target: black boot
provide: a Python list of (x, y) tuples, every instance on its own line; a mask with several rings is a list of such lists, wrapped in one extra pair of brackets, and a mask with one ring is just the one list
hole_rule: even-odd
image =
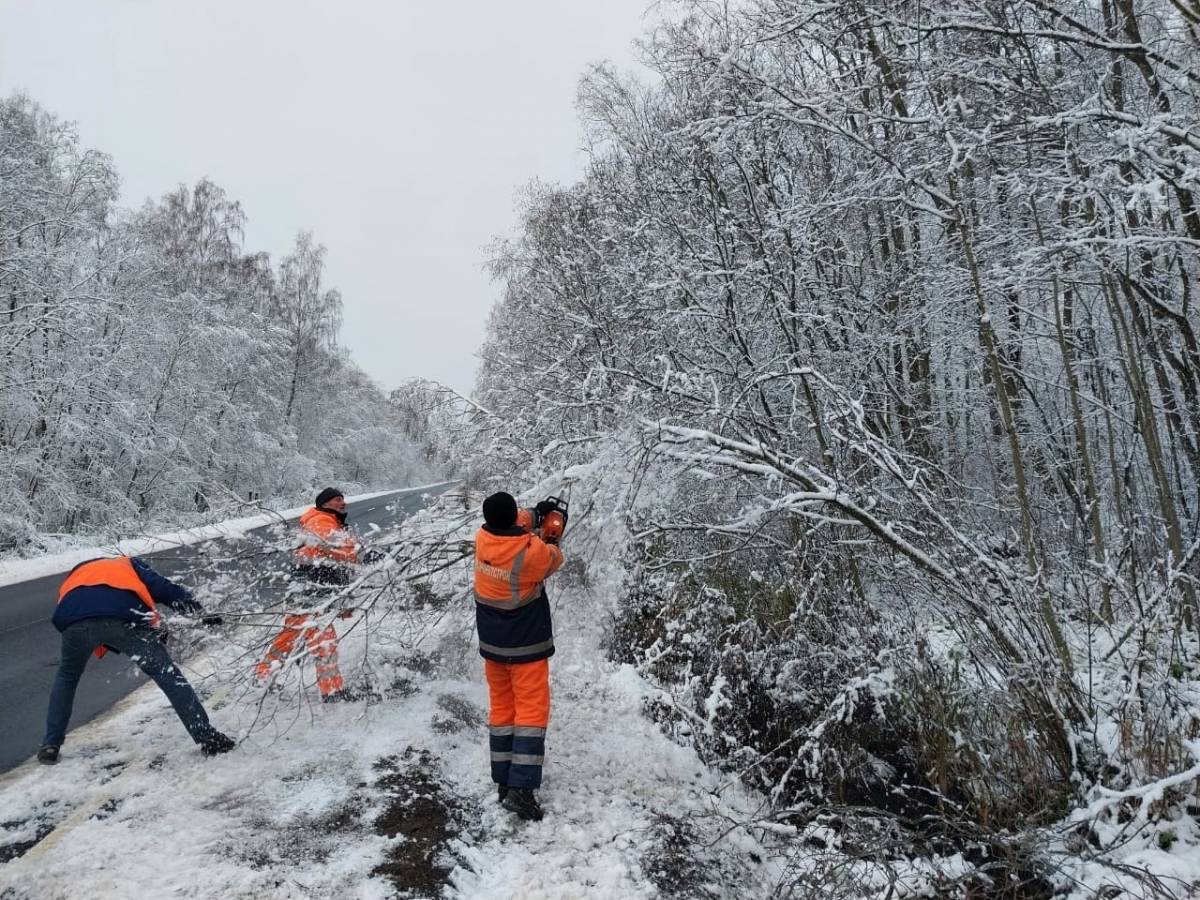
[(497, 798), (499, 802), (503, 803), (508, 795), (509, 793), (508, 785), (500, 784), (497, 787)]
[(531, 789), (514, 788), (509, 790), (505, 804), (516, 813), (521, 820), (541, 821), (544, 813), (537, 799), (535, 792)]
[(231, 750), (236, 746), (236, 742), (225, 734), (216, 731), (212, 736), (200, 743), (200, 750), (204, 756), (212, 756), (222, 754)]
[(56, 764), (59, 760), (60, 747), (58, 745), (46, 744), (41, 747), (36, 755), (40, 763), (48, 765)]

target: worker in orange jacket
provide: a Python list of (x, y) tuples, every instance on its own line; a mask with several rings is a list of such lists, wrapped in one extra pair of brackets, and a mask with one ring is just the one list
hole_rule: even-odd
[[(350, 582), (359, 557), (358, 541), (346, 529), (347, 511), (344, 495), (336, 488), (326, 488), (317, 495), (314, 506), (301, 515), (299, 522), (303, 541), (294, 552), (294, 564), (297, 574), (315, 584), (343, 586)], [(259, 681), (265, 681), (286, 662), (298, 641), (302, 637), (315, 661), (318, 688), (325, 703), (354, 699), (347, 690), (338, 665), (337, 633), (331, 624), (322, 629), (313, 623), (316, 611), (298, 611), (285, 616), (283, 628), (270, 645), (264, 658), (255, 669)], [(339, 615), (347, 618), (352, 613), (345, 611)]]
[(551, 509), (540, 504), (534, 510), (518, 510), (514, 497), (502, 492), (491, 495), (483, 502), (484, 526), (476, 533), (474, 580), (477, 627), (489, 690), (489, 738), (492, 780), (498, 785), (498, 797), (524, 819), (540, 820), (543, 814), (534, 792), (541, 786), (545, 736), (550, 714), (549, 658), (554, 652), (551, 610), (543, 582), (563, 564), (562, 550), (535, 534), (541, 516)]
[(353, 574), (353, 566), (359, 562), (359, 548), (357, 540), (346, 528), (348, 514), (344, 494), (335, 488), (325, 488), (317, 496), (313, 507), (305, 511), (299, 519), (302, 543), (294, 552), (294, 564), (298, 573), (315, 583), (343, 586), (349, 583)]
[(60, 587), (52, 623), (62, 634), (62, 655), (50, 696), (45, 739), (37, 755), (42, 764), (57, 764), (70, 718), (79, 681), (90, 656), (102, 657), (108, 649), (128, 656), (160, 687), (202, 753), (209, 756), (229, 752), (236, 742), (213, 727), (201, 702), (166, 650), (158, 605), (166, 605), (184, 614), (199, 615), (204, 611), (188, 589), (156, 572), (143, 559), (120, 556), (86, 561), (72, 569)]

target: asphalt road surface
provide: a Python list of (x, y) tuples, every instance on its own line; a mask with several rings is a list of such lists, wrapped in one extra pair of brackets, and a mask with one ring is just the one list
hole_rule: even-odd
[[(47, 705), (60, 654), (60, 637), (50, 620), (65, 572), (0, 588), (0, 735), (0, 772), (9, 770), (31, 756), (41, 746)], [(237, 554), (224, 553), (221, 539), (148, 555), (156, 570), (193, 588), (198, 585), (188, 575), (202, 560), (205, 573), (239, 571), (257, 575), (263, 567), (286, 568), (287, 554), (280, 550), (264, 554), (261, 547), (240, 559)], [(70, 725), (73, 729), (91, 720), (149, 680), (123, 655), (110, 653), (99, 659), (91, 658), (78, 688)], [(348, 504), (348, 524), (369, 542), (373, 524), (387, 530), (424, 506), (429, 496), (443, 492), (444, 488), (406, 490)], [(267, 533), (271, 525), (250, 534)]]

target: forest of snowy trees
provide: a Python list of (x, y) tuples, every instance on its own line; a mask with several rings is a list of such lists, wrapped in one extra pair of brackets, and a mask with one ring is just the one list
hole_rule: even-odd
[(1200, 3), (1195, 0), (909, 0), (684, 2), (643, 43), (652, 79), (638, 80), (600, 66), (583, 81), (580, 102), (591, 162), (582, 181), (568, 187), (533, 186), (518, 236), (495, 249), (493, 270), (506, 292), (491, 321), (472, 416), (491, 437), (475, 478), (523, 478), (530, 471), (572, 485), (574, 551), (598, 560), (597, 545), (624, 554), (628, 583), (613, 623), (610, 654), (638, 666), (660, 688), (663, 725), (771, 800), (762, 819), (782, 826), (825, 822), (832, 837), (811, 842), (792, 887), (834, 896), (845, 852), (813, 870), (814, 845), (846, 850), (885, 869), (897, 846), (962, 854), (999, 885), (996, 896), (1040, 896), (1056, 850), (1101, 853), (1157, 833), (1157, 849), (1169, 850), (1200, 773)]
[(436, 464), (420, 445), (423, 433), (338, 348), (342, 297), (324, 282), (325, 249), (307, 232), (300, 233), (291, 252), (277, 263), (241, 246), (246, 213), (221, 188), (204, 179), (133, 212), (117, 206), (119, 177), (110, 157), (82, 147), (74, 128), (21, 95), (0, 100), (0, 480), (0, 550), (37, 548), (40, 533), (108, 533), (212, 517), (252, 497), (295, 504), (326, 482), (354, 488), (428, 482)]

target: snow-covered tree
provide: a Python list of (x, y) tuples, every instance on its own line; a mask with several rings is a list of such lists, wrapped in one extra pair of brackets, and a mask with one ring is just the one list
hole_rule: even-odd
[[(653, 86), (598, 67), (579, 90), (592, 164), (580, 184), (529, 190), (521, 232), (494, 255), (505, 297), (493, 313), (476, 395), (493, 439), (483, 466), (500, 475), (500, 458), (549, 479), (589, 462), (583, 482), (628, 509), (629, 592), (616, 618), (614, 653), (641, 664), (677, 698), (669, 718), (711, 756), (769, 790), (780, 806), (868, 796), (909, 816), (931, 795), (977, 822), (1028, 827), (1110, 789), (1152, 782), (1195, 765), (1188, 739), (1200, 617), (1195, 580), (1200, 514), (1200, 357), (1196, 354), (1200, 80), (1196, 5), (1162, 0), (924, 4), (895, 0), (842, 3), (770, 0), (731, 5), (685, 2), (644, 44)], [(613, 467), (598, 479), (595, 458)]]
[(388, 397), (337, 351), (341, 295), (322, 283), (325, 249), (304, 231), (276, 275), (266, 254), (243, 249), (244, 211), (222, 189), (205, 178), (133, 213), (116, 206), (118, 176), (107, 156), (81, 148), (75, 130), (21, 95), (0, 102), (0, 447), (4, 462), (0, 544), (12, 548), (36, 540), (37, 532), (143, 528), (153, 522), (183, 521), (253, 496), (294, 500), (319, 484), (388, 485), (426, 479), (443, 466), (400, 429)]

